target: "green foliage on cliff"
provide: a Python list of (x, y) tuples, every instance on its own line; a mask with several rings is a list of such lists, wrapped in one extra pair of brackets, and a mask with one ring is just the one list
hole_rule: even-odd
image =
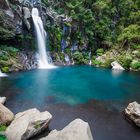
[(7, 40), (13, 38), (15, 34), (14, 32), (15, 30), (13, 27), (12, 23), (11, 22), (10, 23), (11, 19), (7, 17), (7, 16), (4, 12), (4, 11), (0, 9), (0, 39), (3, 40)]
[[(140, 44), (139, 40), (140, 38), (140, 4), (139, 0), (87, 0), (89, 1), (81, 0), (66, 0), (56, 1), (54, 0), (50, 2), (48, 0), (44, 0), (44, 2), (47, 6), (51, 6), (57, 13), (67, 15), (72, 18), (72, 22), (66, 23), (70, 25), (69, 34), (64, 36), (67, 40), (69, 45), (67, 46), (71, 47), (72, 43), (73, 42), (77, 42), (78, 48), (82, 48), (84, 44), (88, 47), (86, 48), (94, 51), (98, 48), (104, 48), (106, 49), (111, 47), (115, 44), (117, 44), (121, 47), (123, 45), (127, 46), (136, 44)], [(55, 31), (58, 27), (53, 26), (53, 28), (51, 31), (55, 30), (52, 32), (50, 32), (50, 36), (54, 36), (51, 38), (53, 41), (52, 45), (58, 48), (58, 46), (54, 43), (60, 44), (61, 39), (64, 37), (62, 33), (64, 25), (59, 26), (59, 32), (55, 33)], [(57, 36), (57, 35), (59, 34), (59, 40)]]

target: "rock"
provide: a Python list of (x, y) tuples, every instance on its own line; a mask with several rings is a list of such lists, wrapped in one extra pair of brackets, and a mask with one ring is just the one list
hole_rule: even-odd
[(84, 120), (78, 119), (77, 119), (72, 122), (62, 130), (60, 131), (55, 130), (51, 131), (51, 132), (48, 136), (41, 139), (39, 140), (93, 140), (89, 125), (88, 123), (83, 121)]
[(24, 18), (27, 19), (31, 17), (31, 14), (29, 8), (25, 7), (23, 7), (23, 10)]
[(0, 124), (10, 124), (10, 122), (14, 119), (14, 115), (10, 110), (0, 103)]
[(0, 103), (3, 104), (5, 103), (6, 99), (6, 97), (0, 97)]
[(6, 137), (7, 135), (8, 140), (25, 140), (39, 133), (47, 128), (52, 118), (52, 116), (49, 112), (45, 111), (46, 112), (40, 112), (39, 110), (35, 109), (29, 109), (31, 110), (27, 110), (27, 111), (16, 114), (15, 118), (8, 128), (7, 127), (6, 133)]
[(105, 63), (106, 57), (105, 53), (104, 55), (100, 56), (99, 55), (96, 59), (96, 61), (101, 61), (99, 62)]
[(28, 20), (31, 16), (31, 14), (29, 8), (25, 7), (23, 7), (23, 12), (24, 18), (24, 22), (28, 29), (29, 31), (31, 27), (29, 20), (28, 22)]
[(131, 102), (125, 110), (125, 114), (127, 118), (133, 122), (138, 126), (140, 127), (140, 104), (139, 104), (136, 102), (132, 102), (132, 104)]
[(112, 69), (115, 70), (126, 70), (116, 61), (115, 61), (111, 63)]

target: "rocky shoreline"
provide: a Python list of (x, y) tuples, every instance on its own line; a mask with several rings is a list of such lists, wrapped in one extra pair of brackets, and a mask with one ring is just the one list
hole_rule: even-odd
[[(1, 97), (0, 110), (1, 114), (0, 115), (0, 125), (9, 125), (6, 129), (6, 131), (5, 132), (1, 132), (0, 136), (4, 136), (9, 140), (26, 140), (36, 135), (37, 135), (43, 131), (47, 130), (52, 119), (52, 115), (47, 111), (41, 112), (35, 108), (22, 112), (18, 113), (14, 116), (14, 114), (7, 108), (1, 103), (4, 103), (5, 101), (5, 97)], [(38, 140), (56, 140), (60, 139), (67, 140), (93, 140), (89, 124), (80, 119), (76, 119), (73, 121), (60, 131), (54, 130), (49, 133), (48, 136), (44, 137)]]
[[(47, 111), (40, 112), (39, 110), (34, 108), (32, 109), (18, 113), (14, 116), (14, 114), (7, 108), (3, 105), (1, 103), (4, 103), (5, 99), (6, 98), (0, 98), (3, 99), (0, 104), (0, 111), (5, 113), (1, 114), (0, 118), (1, 125), (5, 124), (9, 125), (4, 133), (2, 132), (1, 131), (1, 135), (5, 136), (10, 140), (25, 140), (30, 138), (32, 140), (38, 139), (39, 140), (75, 140), (93, 140), (93, 138), (97, 140), (101, 138), (104, 140), (108, 139), (109, 134), (110, 135), (110, 139), (117, 140), (118, 138), (121, 140), (129, 140), (129, 137), (134, 139), (136, 140), (140, 137), (139, 129), (132, 126), (127, 123), (124, 118), (125, 116), (130, 122), (130, 120), (135, 123), (138, 127), (139, 126), (140, 118), (139, 109), (140, 111), (140, 105), (136, 102), (130, 103), (126, 109), (125, 110), (124, 117), (119, 115), (116, 111), (111, 113), (108, 109), (108, 111), (104, 108), (101, 107), (100, 103), (93, 101), (93, 105), (91, 101), (88, 106), (82, 105), (72, 108), (74, 107), (69, 107), (64, 105), (58, 106), (57, 104), (57, 107), (52, 105), (52, 106), (46, 108), (45, 110), (50, 110), (49, 112)], [(114, 134), (118, 131), (119, 127), (123, 129), (122, 134)], [(104, 123), (102, 127), (95, 123), (97, 122), (101, 119), (100, 123)], [(130, 136), (127, 137), (127, 135), (123, 136), (121, 135), (128, 131)], [(39, 134), (43, 132), (43, 133), (47, 135), (41, 135), (37, 138), (38, 133)], [(65, 112), (65, 116), (62, 116), (62, 112)], [(98, 132), (99, 128), (101, 131), (102, 135)], [(111, 122), (106, 122), (109, 118)], [(62, 123), (66, 127), (62, 128)], [(120, 120), (121, 124), (117, 122)], [(80, 119), (74, 119), (76, 118), (82, 118)], [(57, 130), (54, 130), (54, 126)], [(83, 116), (81, 113), (84, 112)], [(90, 119), (93, 117), (95, 119)], [(79, 111), (82, 112), (79, 114)], [(99, 115), (103, 115), (102, 117)], [(2, 121), (2, 117), (4, 118)], [(96, 118), (100, 118), (99, 120)], [(69, 120), (68, 122), (65, 120)], [(61, 127), (57, 127), (60, 125)], [(84, 119), (85, 121), (81, 120)], [(103, 129), (106, 128), (106, 130)], [(92, 136), (93, 133), (93, 137)]]

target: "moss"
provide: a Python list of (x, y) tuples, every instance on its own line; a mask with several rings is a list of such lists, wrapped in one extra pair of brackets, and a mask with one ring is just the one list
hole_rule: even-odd
[(2, 72), (7, 73), (9, 72), (9, 67), (2, 67), (1, 71), (2, 69)]
[(8, 140), (6, 137), (6, 136), (0, 134), (0, 140)]
[(5, 124), (1, 124), (3, 125), (0, 125), (0, 132), (3, 131), (4, 131), (8, 128), (7, 127)]
[(41, 124), (38, 122), (36, 122), (34, 128), (37, 129), (41, 127)]

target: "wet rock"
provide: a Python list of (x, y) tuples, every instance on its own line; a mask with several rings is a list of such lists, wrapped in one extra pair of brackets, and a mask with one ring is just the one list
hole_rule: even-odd
[(29, 20), (28, 22), (28, 20), (31, 16), (31, 14), (29, 8), (25, 7), (23, 7), (24, 21), (24, 22), (27, 27), (29, 31), (31, 27)]
[(8, 124), (13, 120), (14, 116), (14, 115), (10, 110), (0, 103), (0, 124)]
[(39, 140), (93, 140), (89, 125), (88, 123), (83, 121), (84, 120), (78, 119), (77, 119), (73, 121), (67, 126), (62, 130), (60, 131), (55, 130), (51, 131), (51, 133), (46, 137)]
[(125, 116), (130, 120), (136, 124), (136, 125), (140, 127), (140, 104), (139, 104), (136, 102), (132, 102), (132, 104), (131, 102), (125, 110)]
[(41, 132), (47, 128), (52, 118), (52, 116), (49, 112), (45, 111), (46, 112), (40, 112), (39, 110), (35, 109), (29, 109), (31, 110), (27, 110), (27, 111), (16, 114), (15, 118), (8, 128), (7, 127), (6, 133), (6, 137), (7, 135), (8, 140), (25, 140)]
[(116, 61), (115, 61), (111, 63), (112, 69), (115, 70), (126, 70)]
[(0, 97), (0, 103), (3, 104), (6, 102), (6, 97)]

